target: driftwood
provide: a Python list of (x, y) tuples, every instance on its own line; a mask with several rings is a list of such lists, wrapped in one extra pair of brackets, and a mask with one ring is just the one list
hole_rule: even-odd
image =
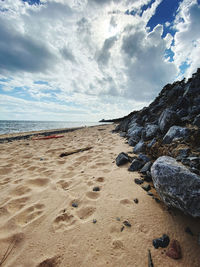
[(84, 148), (78, 149), (67, 152), (61, 153), (60, 156), (61, 157), (69, 156), (70, 155), (81, 152), (86, 151), (87, 151), (93, 148), (94, 147), (86, 147)]
[(154, 265), (152, 259), (150, 250), (148, 250), (148, 267), (154, 267)]

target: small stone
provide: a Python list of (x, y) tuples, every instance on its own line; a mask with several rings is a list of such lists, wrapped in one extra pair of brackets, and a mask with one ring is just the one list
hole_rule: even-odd
[(166, 253), (167, 256), (173, 259), (180, 259), (182, 257), (181, 254), (181, 248), (179, 242), (176, 240), (172, 240), (169, 248), (167, 252)]
[(152, 196), (154, 196), (152, 192), (147, 192), (147, 195)]
[(151, 190), (151, 186), (148, 184), (145, 185), (141, 187), (146, 191), (147, 191)]
[(131, 225), (127, 220), (123, 222), (124, 225), (128, 227), (131, 227)]
[(123, 231), (125, 227), (123, 225), (120, 230), (122, 232)]
[(139, 184), (143, 184), (144, 181), (140, 179), (135, 178), (137, 179), (133, 180), (136, 182), (134, 183), (141, 185)]
[(194, 235), (190, 228), (188, 227), (186, 227), (185, 230), (185, 232), (191, 235), (192, 237)]
[(144, 162), (141, 161), (137, 159), (134, 159), (131, 164), (129, 168), (128, 167), (128, 171), (138, 171), (144, 166)]
[(160, 199), (159, 199), (155, 197), (156, 198), (154, 198), (157, 203), (160, 203), (161, 202)]
[(72, 207), (73, 207), (77, 208), (78, 206), (78, 204), (74, 202), (72, 203)]
[(120, 218), (118, 217), (115, 218), (117, 219), (115, 220), (120, 221)]
[(137, 198), (136, 199), (135, 197), (134, 201), (137, 205), (139, 201)]
[(97, 186), (93, 188), (93, 191), (98, 192), (96, 191), (100, 191), (100, 188)]
[(44, 159), (45, 158), (40, 158), (40, 161), (43, 161)]
[(97, 222), (97, 220), (95, 219), (93, 219), (93, 224), (96, 224)]
[(153, 245), (157, 250), (159, 247), (166, 248), (169, 244), (170, 240), (168, 236), (165, 234), (163, 234), (163, 236), (159, 238), (153, 240)]
[(129, 158), (128, 154), (127, 154), (123, 152), (122, 152), (117, 156), (116, 161), (116, 165), (119, 166), (126, 164), (128, 161), (129, 163)]

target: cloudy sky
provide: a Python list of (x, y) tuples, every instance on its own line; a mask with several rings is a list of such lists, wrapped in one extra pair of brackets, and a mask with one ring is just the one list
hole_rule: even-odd
[(165, 84), (190, 76), (200, 65), (200, 0), (22, 0), (0, 0), (0, 119), (31, 120), (91, 121), (120, 117), (149, 104), (154, 99)]

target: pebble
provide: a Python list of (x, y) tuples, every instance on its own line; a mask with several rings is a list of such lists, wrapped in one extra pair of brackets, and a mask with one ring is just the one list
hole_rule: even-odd
[(120, 218), (118, 217), (115, 218), (117, 219), (115, 220), (120, 221)]
[(151, 186), (148, 184), (145, 185), (141, 187), (146, 191), (147, 191), (151, 190)]
[(131, 227), (131, 225), (127, 220), (123, 222), (124, 225), (128, 227)]
[(125, 227), (123, 226), (122, 226), (120, 231), (122, 232), (123, 231)]
[(165, 234), (163, 234), (163, 236), (159, 238), (153, 240), (153, 246), (157, 249), (160, 247), (164, 248), (168, 246), (170, 241), (169, 236), (168, 236)]
[(172, 240), (169, 248), (167, 252), (166, 253), (167, 256), (173, 259), (181, 259), (182, 255), (181, 254), (181, 248), (179, 242), (176, 240)]
[(43, 161), (44, 159), (45, 158), (40, 158), (40, 161)]
[(139, 201), (137, 198), (136, 199), (135, 197), (134, 201), (137, 205)]
[(147, 195), (152, 196), (154, 196), (152, 192), (147, 192)]
[(74, 202), (73, 204), (72, 202), (72, 207), (73, 207), (77, 208), (78, 206), (78, 204)]
[(100, 188), (97, 186), (93, 188), (93, 191), (98, 192), (96, 191), (100, 191)]
[(93, 219), (93, 224), (96, 224), (97, 220), (95, 219)]
[(141, 184), (144, 182), (143, 180), (135, 178), (137, 179), (133, 180), (135, 181), (135, 183), (140, 185)]

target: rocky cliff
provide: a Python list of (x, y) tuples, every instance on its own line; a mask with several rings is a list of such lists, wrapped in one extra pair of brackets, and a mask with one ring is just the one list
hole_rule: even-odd
[[(200, 67), (188, 81), (183, 80), (168, 84), (164, 87), (156, 99), (148, 106), (139, 111), (133, 112), (120, 121), (115, 130), (117, 132), (119, 132), (122, 137), (126, 138), (129, 145), (134, 147), (133, 152), (140, 155), (136, 158), (134, 158), (128, 170), (140, 170), (144, 168), (147, 163), (141, 159), (142, 155), (148, 157), (154, 165), (151, 167), (150, 162), (142, 173), (152, 178), (156, 189), (162, 200), (169, 206), (177, 207), (186, 213), (195, 217), (200, 216), (200, 205), (196, 205), (200, 199), (200, 108)], [(175, 173), (174, 178), (177, 177), (177, 172), (180, 174), (182, 170), (184, 174), (179, 176), (179, 180), (173, 188), (166, 186), (161, 186), (164, 178), (164, 184), (172, 182), (171, 178), (167, 178), (169, 174)], [(183, 192), (185, 187), (191, 187), (191, 192), (189, 189), (183, 201)], [(183, 182), (181, 192), (180, 189), (181, 177), (188, 177), (182, 180)], [(199, 211), (189, 212), (190, 206)], [(167, 172), (161, 174), (160, 167)], [(187, 195), (195, 195), (195, 200)], [(163, 160), (157, 160), (160, 156)], [(136, 165), (141, 167), (135, 169)], [(184, 176), (185, 172), (188, 175)]]

